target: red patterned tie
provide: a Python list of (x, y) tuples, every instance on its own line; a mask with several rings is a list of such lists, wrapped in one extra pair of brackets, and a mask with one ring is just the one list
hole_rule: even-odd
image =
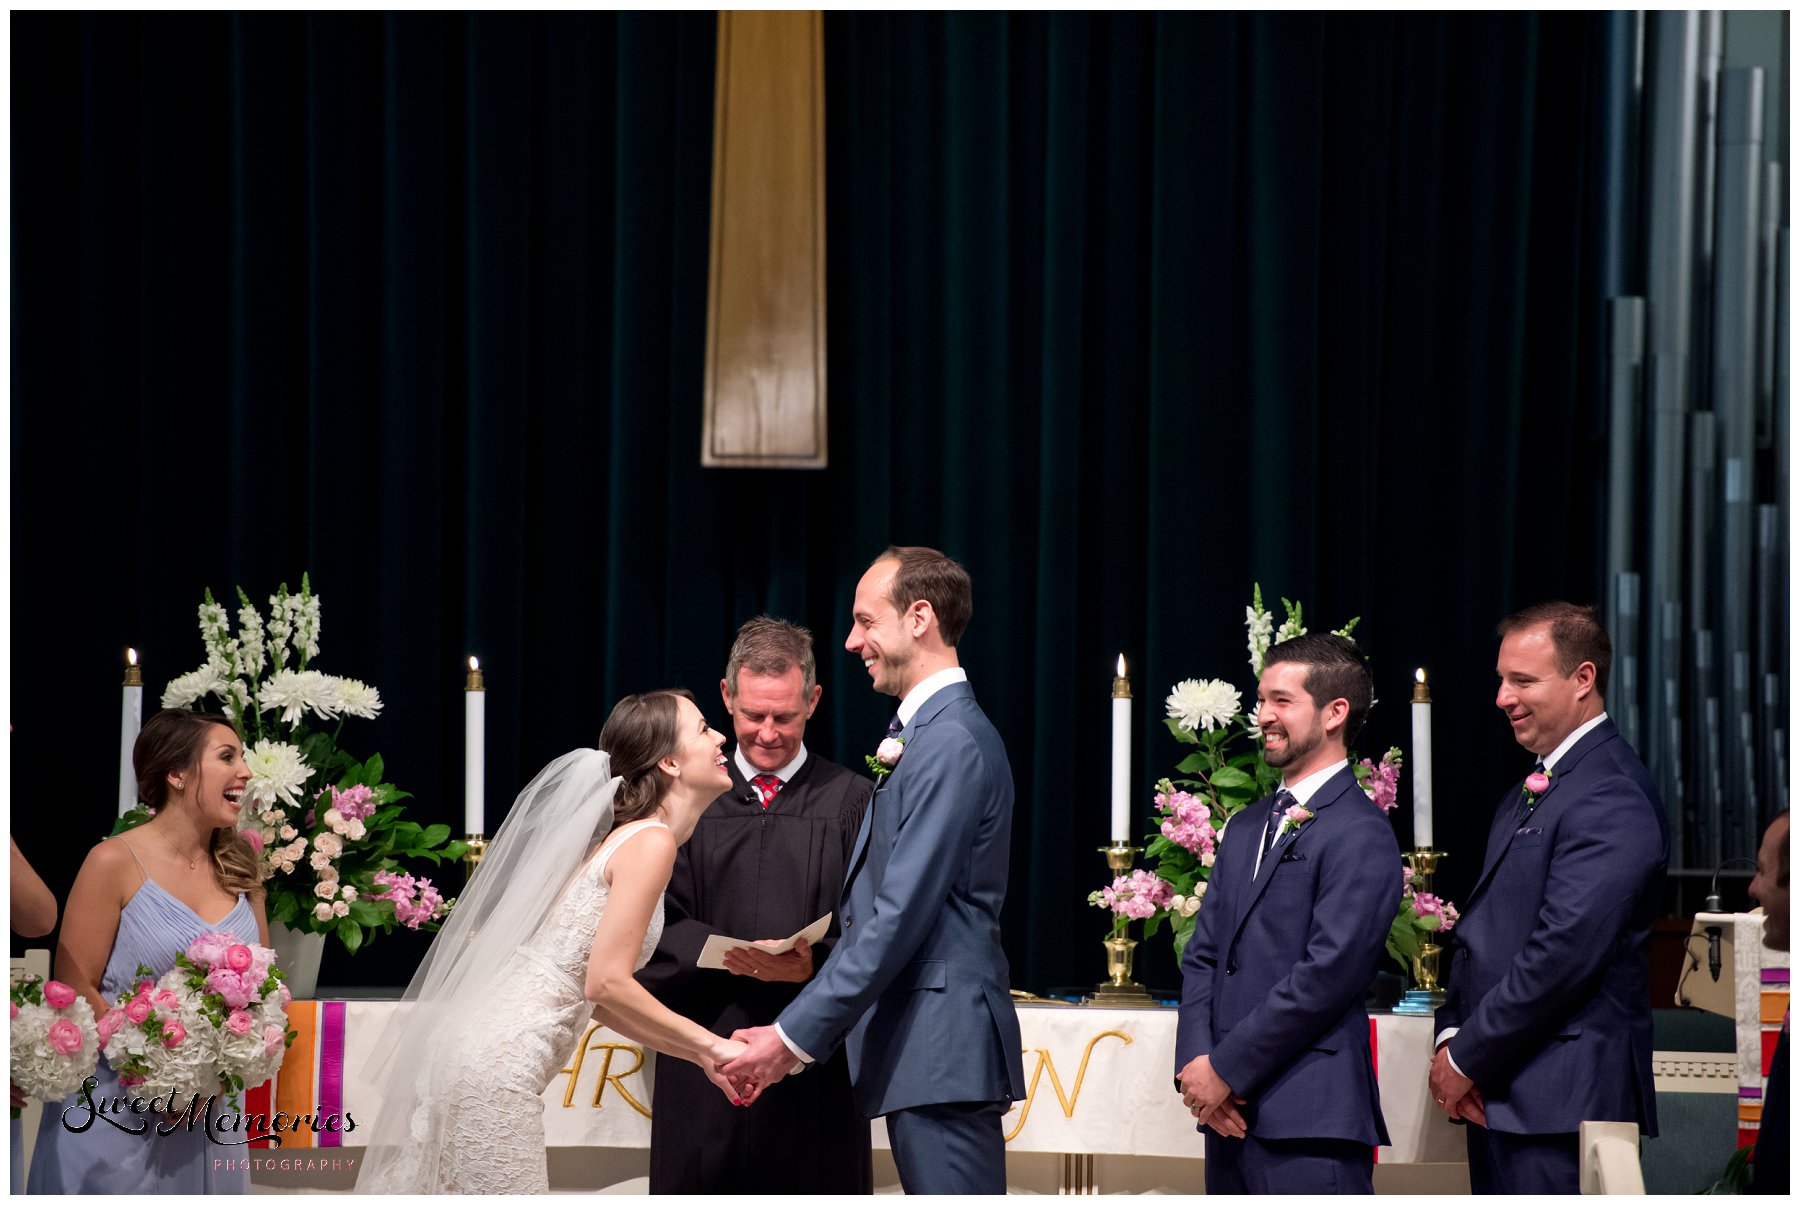
[(750, 784), (756, 791), (760, 799), (763, 809), (766, 810), (779, 792), (783, 784), (781, 779), (771, 774), (763, 774), (754, 777), (750, 780)]

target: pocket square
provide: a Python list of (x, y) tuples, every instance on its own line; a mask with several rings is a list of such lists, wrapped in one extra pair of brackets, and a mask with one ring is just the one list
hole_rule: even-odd
[(1306, 860), (1306, 853), (1294, 851), (1284, 852), (1279, 861), (1283, 863), (1296, 862)]
[(1531, 837), (1534, 836), (1540, 836), (1546, 831), (1541, 827), (1522, 827), (1516, 830), (1515, 836)]

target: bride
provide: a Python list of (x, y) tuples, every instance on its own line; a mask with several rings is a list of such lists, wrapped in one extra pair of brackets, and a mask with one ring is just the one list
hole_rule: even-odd
[(660, 1053), (693, 1061), (736, 1103), (743, 1099), (716, 1069), (744, 1048), (663, 1007), (632, 977), (656, 948), (662, 928), (662, 896), (677, 853), (707, 806), (730, 785), (721, 734), (710, 729), (687, 691), (660, 691), (619, 701), (600, 733), (600, 748), (573, 751), (552, 762), (521, 792), (466, 891), (405, 992), (412, 1006), (388, 1026), (371, 1057), (369, 1080), (381, 1086), (382, 1104), (356, 1188), (363, 1193), (511, 1193), (548, 1191), (542, 1092), (569, 1061), (591, 1018)]

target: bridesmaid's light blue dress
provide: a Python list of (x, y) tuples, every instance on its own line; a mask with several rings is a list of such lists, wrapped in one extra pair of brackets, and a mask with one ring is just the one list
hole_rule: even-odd
[[(250, 1149), (242, 1145), (220, 1145), (203, 1133), (203, 1125), (177, 1127), (168, 1135), (159, 1135), (154, 1124), (136, 1136), (96, 1118), (84, 1133), (70, 1133), (61, 1122), (66, 1108), (75, 1124), (89, 1115), (78, 1091), (60, 1104), (46, 1102), (29, 1171), (29, 1194), (151, 1194), (250, 1193), (249, 1173), (242, 1163)], [(211, 931), (232, 932), (245, 942), (256, 942), (258, 933), (254, 912), (244, 894), (222, 920), (211, 925), (148, 876), (121, 912), (118, 931), (102, 980), (101, 993), (111, 1002), (133, 982), (140, 962), (158, 977), (175, 966), (176, 959), (199, 935)], [(96, 1070), (95, 1101), (127, 1094), (102, 1055)], [(117, 1119), (133, 1127), (147, 1118), (167, 1120), (165, 1115), (126, 1114)], [(213, 1109), (215, 1118), (231, 1114), (222, 1095)], [(239, 1139), (242, 1133), (228, 1128), (217, 1136), (227, 1143)]]

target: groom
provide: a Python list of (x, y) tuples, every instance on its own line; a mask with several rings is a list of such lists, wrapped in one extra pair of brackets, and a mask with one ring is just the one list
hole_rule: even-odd
[(971, 581), (961, 565), (931, 548), (889, 547), (858, 582), (846, 650), (860, 656), (878, 691), (901, 700), (889, 731), (901, 744), (883, 746), (884, 767), (852, 852), (841, 917), (844, 932), (831, 958), (773, 1024), (734, 1033), (749, 1049), (721, 1069), (736, 1082), (769, 1083), (846, 1045), (857, 1106), (866, 1117), (885, 1116), (895, 1162), (906, 1193), (1003, 1193), (1006, 1188), (1002, 1115), (1024, 1092), (1020, 1039), (998, 921), (1006, 889), (1013, 783), (1002, 741), (975, 701), (955, 649), (971, 614)]

